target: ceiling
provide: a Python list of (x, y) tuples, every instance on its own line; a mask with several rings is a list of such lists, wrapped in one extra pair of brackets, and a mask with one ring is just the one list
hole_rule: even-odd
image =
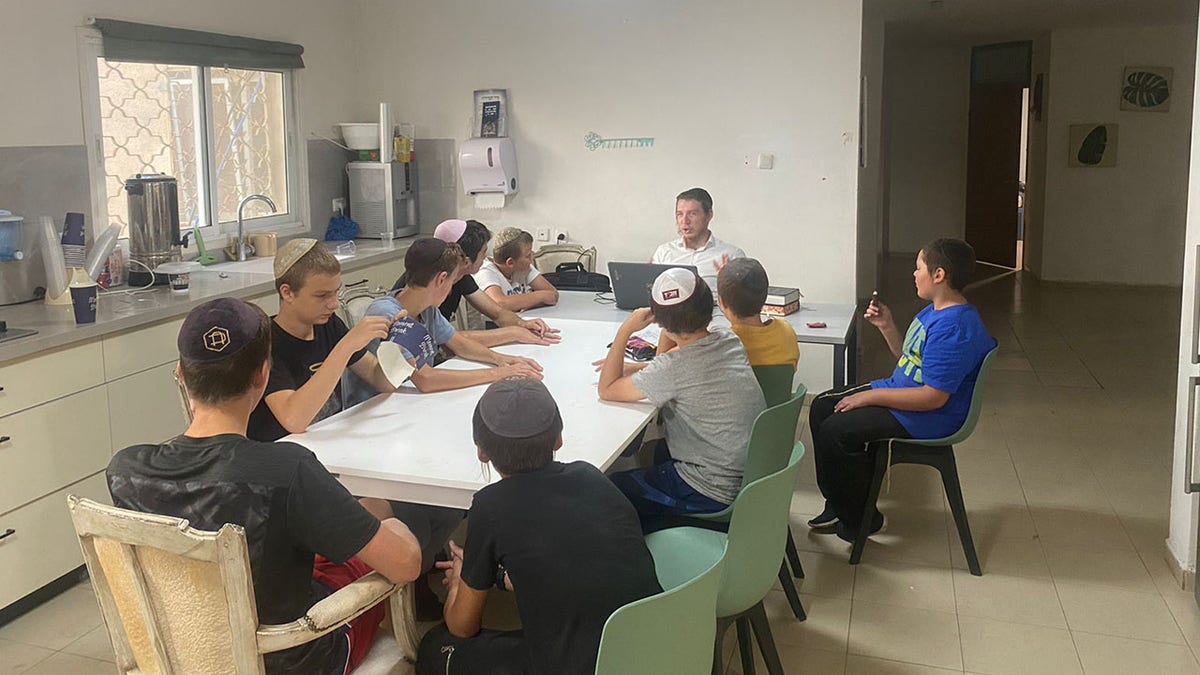
[(884, 16), (889, 40), (931, 42), (939, 44), (982, 44), (1030, 38), (1051, 29), (1094, 26), (1156, 25), (1189, 22), (1196, 23), (1199, 0), (942, 0), (940, 8), (931, 7), (931, 0), (865, 0), (864, 13)]

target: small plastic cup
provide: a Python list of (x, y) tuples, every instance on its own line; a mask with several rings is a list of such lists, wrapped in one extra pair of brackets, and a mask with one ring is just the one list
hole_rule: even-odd
[(168, 275), (168, 279), (171, 291), (175, 293), (188, 293), (190, 286), (190, 273), (173, 273)]
[(75, 320), (77, 324), (86, 324), (95, 323), (97, 316), (98, 294), (98, 285), (93, 284), (89, 285), (73, 285), (69, 287)]
[(392, 250), (394, 245), (394, 232), (389, 230), (381, 233), (381, 242), (386, 250)]
[(157, 274), (166, 274), (170, 292), (184, 294), (189, 292), (190, 284), (190, 273), (201, 269), (201, 265), (193, 261), (186, 262), (176, 261), (161, 264), (153, 271)]

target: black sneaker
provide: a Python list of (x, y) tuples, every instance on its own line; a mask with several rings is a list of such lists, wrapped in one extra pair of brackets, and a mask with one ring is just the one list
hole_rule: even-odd
[(839, 519), (833, 507), (827, 502), (822, 513), (807, 521), (808, 526), (814, 530), (828, 532), (832, 532), (839, 522)]
[[(836, 528), (836, 533), (839, 538), (845, 541), (853, 544), (857, 537), (858, 532), (852, 529), (844, 523), (839, 523)], [(880, 512), (876, 510), (876, 516), (872, 523), (872, 527), (868, 536), (882, 532), (886, 527), (886, 517)]]

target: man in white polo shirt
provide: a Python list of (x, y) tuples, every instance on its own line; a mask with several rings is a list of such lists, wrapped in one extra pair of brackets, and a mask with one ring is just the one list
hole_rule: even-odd
[(681, 238), (664, 243), (657, 248), (652, 259), (653, 263), (696, 265), (698, 273), (712, 289), (717, 287), (717, 274), (724, 263), (731, 259), (745, 257), (745, 252), (739, 248), (716, 238), (708, 228), (713, 216), (712, 198), (706, 190), (697, 187), (681, 192), (676, 199), (676, 224)]

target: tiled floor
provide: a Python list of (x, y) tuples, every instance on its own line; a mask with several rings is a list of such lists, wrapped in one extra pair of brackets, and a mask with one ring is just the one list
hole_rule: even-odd
[[(810, 536), (804, 523), (821, 505), (808, 458), (793, 501), (793, 529), (808, 577), (798, 584), (810, 619), (797, 624), (778, 589), (766, 601), (780, 653), (788, 673), (980, 673), (1200, 673), (1200, 612), (1191, 594), (1180, 590), (1164, 562), (1162, 542), (1167, 532), (1179, 294), (1172, 291), (1048, 288), (1009, 275), (993, 279), (968, 293), (1003, 348), (977, 432), (956, 451), (972, 527), (985, 575), (979, 579), (967, 574), (956, 532), (934, 471), (918, 467), (896, 467), (890, 493), (880, 502), (889, 517), (889, 529), (869, 543), (861, 566), (847, 565), (848, 545), (833, 537)], [(0, 630), (0, 673), (68, 674), (112, 672), (111, 653), (89, 588), (72, 590)], [(890, 265), (879, 292), (905, 321), (917, 308), (906, 260)], [(879, 376), (892, 362), (877, 334), (864, 334), (863, 377)], [(490, 604), (491, 621), (511, 625), (514, 609)], [(742, 671), (729, 638), (726, 642), (729, 674)]]

